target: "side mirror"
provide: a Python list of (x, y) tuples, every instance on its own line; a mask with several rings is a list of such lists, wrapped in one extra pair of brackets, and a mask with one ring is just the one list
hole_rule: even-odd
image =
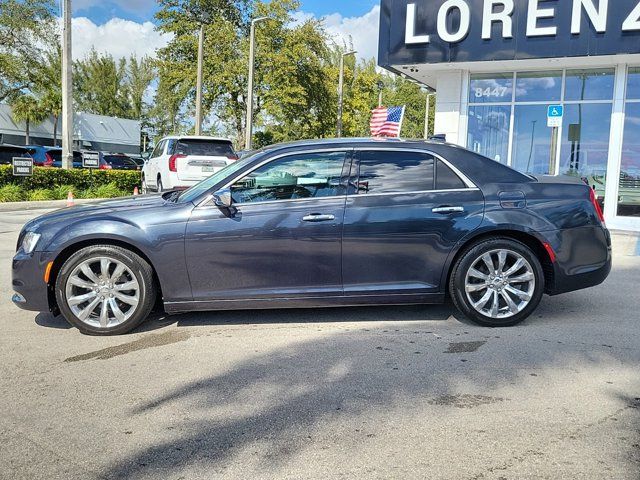
[(212, 198), (214, 203), (217, 207), (224, 208), (231, 208), (233, 201), (231, 191), (228, 187), (227, 189), (223, 189), (218, 191), (214, 193)]

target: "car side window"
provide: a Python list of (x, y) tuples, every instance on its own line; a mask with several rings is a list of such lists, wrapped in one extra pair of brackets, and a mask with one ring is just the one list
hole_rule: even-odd
[(358, 153), (359, 165), (358, 189), (357, 195), (392, 193), (403, 193), (421, 191), (429, 191), (434, 189), (434, 172), (435, 157), (427, 153), (397, 150), (399, 151), (362, 151)]
[(447, 165), (442, 161), (438, 159), (436, 165), (436, 190), (450, 190), (465, 189), (467, 187), (463, 180)]
[(164, 152), (164, 147), (165, 141), (161, 141), (161, 142), (157, 144), (153, 150), (151, 155), (150, 158), (156, 158), (162, 155), (163, 150)]
[(326, 152), (322, 153), (296, 154), (280, 158), (258, 168), (234, 183), (231, 187), (232, 196), (234, 203), (254, 203), (272, 201), (336, 196), (344, 193), (344, 188), (341, 184), (342, 172), (347, 152)]

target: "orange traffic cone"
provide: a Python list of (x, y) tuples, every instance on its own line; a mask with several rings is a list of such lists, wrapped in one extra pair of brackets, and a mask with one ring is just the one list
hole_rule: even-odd
[(133, 195), (136, 196), (140, 195), (139, 194), (139, 190), (137, 186), (135, 187), (134, 188)]
[(75, 205), (74, 198), (72, 191), (70, 191), (68, 192), (67, 201), (67, 207), (72, 207)]

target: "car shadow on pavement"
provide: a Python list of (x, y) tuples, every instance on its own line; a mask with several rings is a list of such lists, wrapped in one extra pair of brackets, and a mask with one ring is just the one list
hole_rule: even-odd
[[(577, 343), (565, 343), (561, 348), (540, 338), (519, 338), (523, 328), (510, 329), (512, 344), (506, 343), (502, 337), (481, 335), (488, 330), (449, 329), (448, 335), (436, 335), (424, 325), (401, 325), (394, 331), (369, 326), (295, 343), (249, 357), (220, 370), (213, 365), (200, 364), (198, 378), (132, 405), (127, 414), (176, 433), (170, 438), (163, 434), (127, 455), (103, 473), (109, 478), (207, 478), (208, 474), (234, 475), (226, 471), (232, 458), (240, 457), (258, 467), (264, 478), (273, 478), (286, 471), (287, 463), (313, 449), (321, 451), (336, 443), (347, 445), (355, 451), (367, 447), (379, 431), (376, 422), (395, 422), (397, 413), (419, 408), (430, 413), (408, 430), (407, 442), (421, 440), (433, 443), (430, 455), (436, 455), (439, 449), (453, 447), (437, 444), (444, 428), (466, 431), (465, 421), (455, 417), (456, 412), (467, 411), (477, 418), (465, 420), (474, 425), (465, 435), (466, 447), (483, 451), (496, 440), (491, 435), (515, 434), (523, 429), (522, 424), (500, 425), (491, 423), (500, 412), (520, 408), (520, 398), (509, 398), (502, 393), (517, 383), (532, 382), (541, 392), (550, 388), (546, 382), (572, 365), (580, 365), (582, 370), (624, 364), (627, 369), (640, 367), (640, 354), (608, 349), (585, 348)], [(638, 425), (639, 399), (611, 386), (607, 408), (596, 415), (597, 419), (576, 423), (567, 430), (551, 429), (542, 444), (488, 458), (483, 463), (486, 470), (472, 473), (484, 476), (495, 469), (503, 471), (531, 456), (561, 455), (562, 445), (573, 437), (585, 439), (606, 422), (614, 431), (630, 418)], [(634, 456), (640, 439), (636, 432), (619, 447), (630, 459)], [(452, 341), (474, 340), (474, 349), (452, 349)], [(585, 399), (571, 392), (555, 400), (579, 404)], [(405, 308), (398, 316), (406, 319), (415, 318), (415, 310)], [(636, 382), (625, 389), (639, 391), (640, 383)], [(486, 416), (493, 404), (499, 411)], [(353, 458), (355, 466), (368, 461)], [(452, 361), (461, 367), (450, 368)], [(439, 461), (447, 454), (442, 450)], [(144, 438), (153, 438), (149, 431)]]
[(311, 309), (236, 310), (220, 311), (196, 312), (172, 315), (161, 312), (154, 312), (148, 320), (132, 332), (139, 333), (160, 330), (174, 324), (178, 327), (195, 327), (218, 326), (245, 325), (333, 323), (346, 323), (394, 321), (401, 322), (422, 322), (426, 321), (441, 322), (452, 320), (471, 327), (479, 327), (458, 312), (453, 305), (448, 303), (440, 305), (409, 305), (387, 306), (340, 307), (331, 308)]
[(40, 326), (48, 328), (57, 329), (69, 329), (73, 328), (71, 324), (68, 323), (62, 315), (55, 316), (51, 313), (43, 312), (36, 315), (35, 319), (35, 323)]

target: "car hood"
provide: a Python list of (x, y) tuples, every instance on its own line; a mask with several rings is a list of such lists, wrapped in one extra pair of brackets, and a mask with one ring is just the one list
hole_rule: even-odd
[(168, 202), (160, 195), (143, 195), (107, 200), (97, 201), (65, 208), (48, 213), (32, 220), (25, 225), (23, 230), (27, 231), (32, 230), (38, 230), (55, 225), (64, 226), (77, 219), (88, 219), (94, 216), (123, 216), (146, 209), (152, 209), (166, 205), (176, 205)]

